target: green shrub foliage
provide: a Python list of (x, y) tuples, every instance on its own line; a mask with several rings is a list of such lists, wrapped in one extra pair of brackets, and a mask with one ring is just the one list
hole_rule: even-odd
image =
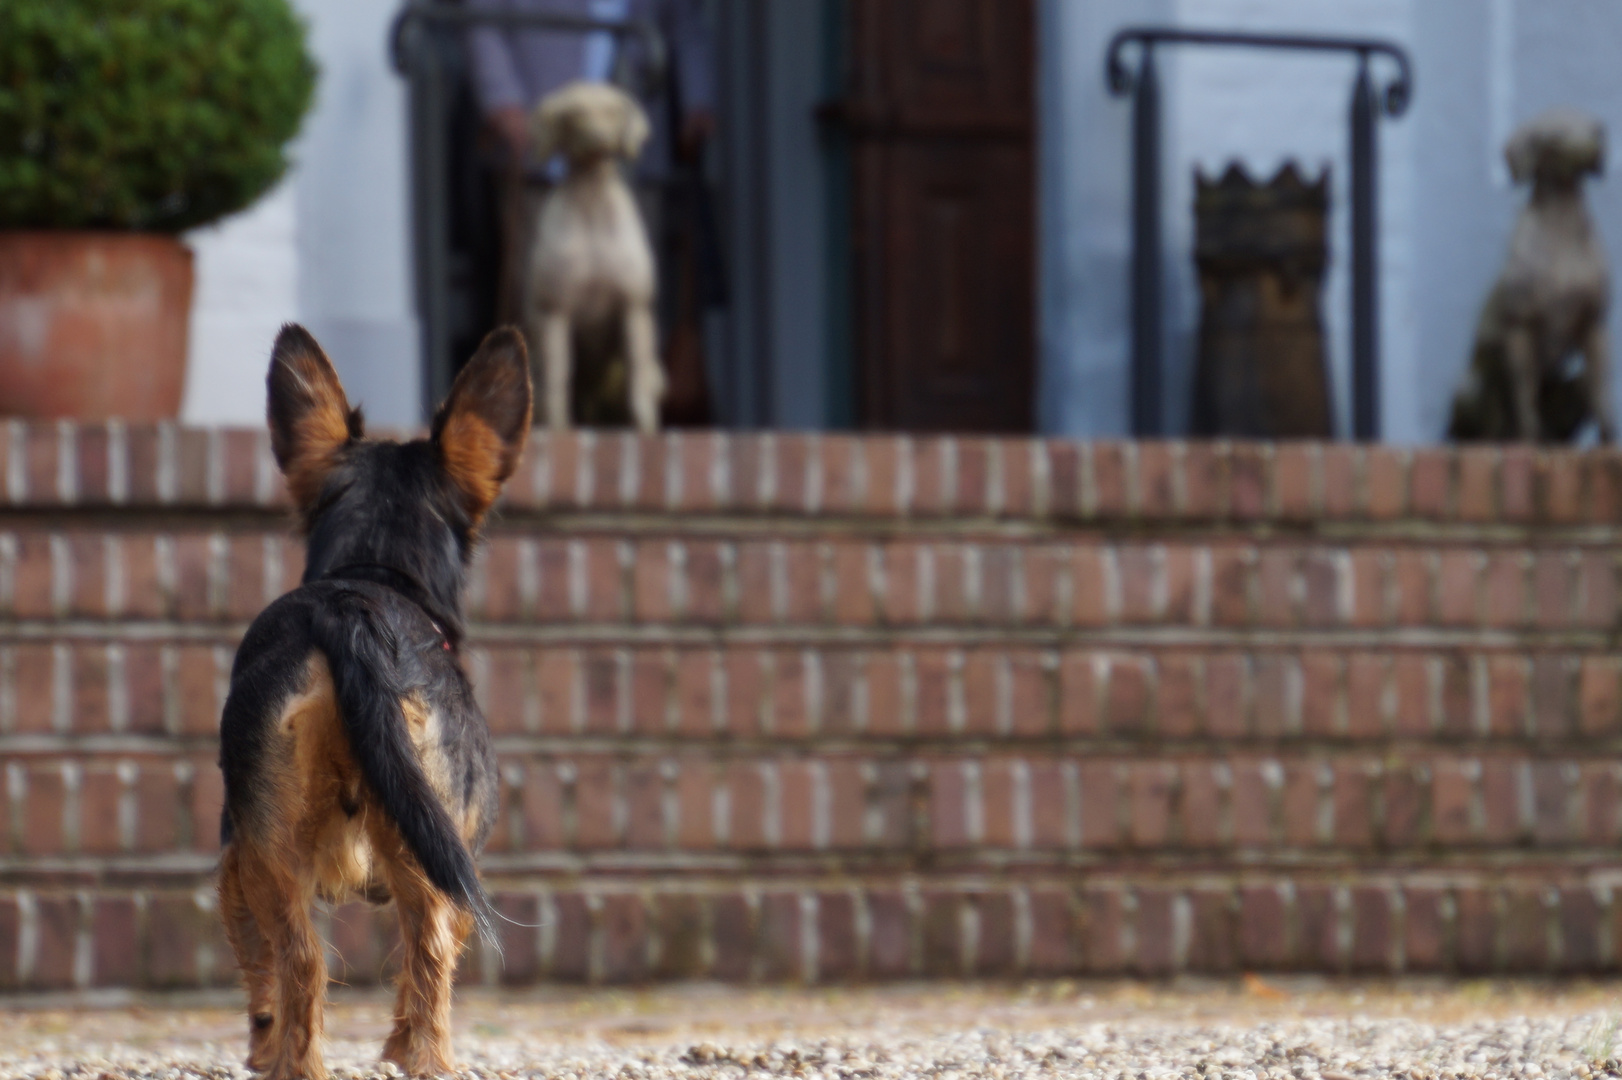
[(211, 222), (247, 206), (281, 177), (289, 165), (284, 150), (310, 104), (317, 72), (305, 48), (304, 29), (285, 0), (0, 0), (0, 228), (110, 228), (175, 232)]

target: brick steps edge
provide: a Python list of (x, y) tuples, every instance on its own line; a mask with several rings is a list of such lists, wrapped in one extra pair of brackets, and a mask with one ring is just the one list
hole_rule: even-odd
[[(941, 976), (1021, 978), (1306, 970), (1329, 973), (1608, 973), (1622, 968), (1622, 876), (1611, 872), (1553, 877), (1529, 874), (1380, 876), (1290, 879), (1212, 875), (1186, 880), (1105, 876), (1079, 884), (1054, 881), (957, 883), (919, 878), (873, 882), (728, 882), (716, 885), (596, 882), (587, 888), (495, 885), (496, 904), (510, 920), (501, 930), (503, 958), (475, 942), (464, 957), (460, 980), (476, 984), (528, 984), (540, 980), (618, 984), (675, 978), (712, 978), (732, 981), (829, 983)], [(186, 891), (0, 892), (0, 993), (118, 988), (187, 989), (235, 985), (236, 976), (208, 888)], [(398, 945), (392, 909), (351, 904), (321, 912), (334, 977), (347, 985), (371, 985), (392, 976)]]

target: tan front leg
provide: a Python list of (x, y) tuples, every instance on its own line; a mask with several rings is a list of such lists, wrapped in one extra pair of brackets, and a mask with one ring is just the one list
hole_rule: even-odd
[(653, 313), (649, 305), (632, 305), (625, 314), (625, 333), (629, 366), (630, 411), (637, 428), (644, 433), (656, 432), (659, 426), (659, 407), (666, 393), (665, 376), (657, 356), (656, 332)]
[(570, 411), (571, 399), (571, 328), (568, 316), (560, 312), (543, 312), (537, 320), (536, 338), (540, 352), (540, 366), (543, 379), (547, 425), (551, 430), (567, 430), (571, 425)]
[(1517, 426), (1516, 437), (1522, 441), (1542, 441), (1541, 419), (1538, 404), (1539, 371), (1533, 334), (1525, 326), (1517, 324), (1506, 328), (1504, 340), (1505, 356), (1509, 371), (1514, 400), (1513, 405)]
[(1596, 319), (1587, 336), (1585, 347), (1585, 374), (1590, 406), (1597, 424), (1600, 441), (1605, 444), (1612, 444), (1615, 433), (1609, 360), (1608, 332), (1602, 319)]

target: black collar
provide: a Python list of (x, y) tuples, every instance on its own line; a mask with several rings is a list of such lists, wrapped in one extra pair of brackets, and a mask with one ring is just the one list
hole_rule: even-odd
[(385, 586), (400, 594), (423, 611), (443, 640), (445, 649), (454, 650), (459, 644), (462, 632), (460, 618), (455, 614), (442, 611), (428, 591), (416, 577), (397, 568), (375, 563), (352, 563), (334, 568), (322, 574), (318, 580), (357, 580), (368, 581)]

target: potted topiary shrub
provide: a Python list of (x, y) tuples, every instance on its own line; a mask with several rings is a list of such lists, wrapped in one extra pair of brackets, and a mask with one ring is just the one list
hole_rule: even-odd
[(160, 419), (177, 415), (183, 390), (193, 259), (177, 235), (245, 208), (275, 183), (288, 167), (285, 151), (311, 101), (315, 77), (302, 26), (285, 0), (0, 0), (0, 415), (41, 417)]

